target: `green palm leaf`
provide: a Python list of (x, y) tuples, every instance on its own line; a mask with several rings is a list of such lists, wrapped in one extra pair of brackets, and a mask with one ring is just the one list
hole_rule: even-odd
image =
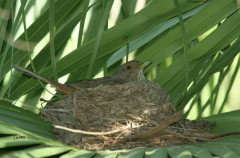
[[(119, 15), (115, 18), (116, 24), (110, 28), (107, 22), (112, 20), (112, 11), (116, 0), (103, 1), (99, 0), (88, 1), (76, 0), (65, 0), (47, 1), (39, 11), (39, 15), (29, 24), (29, 16), (31, 10), (38, 7), (34, 1), (19, 1), (9, 0), (0, 2), (2, 13), (0, 13), (0, 148), (0, 157), (45, 157), (49, 156), (62, 157), (200, 157), (240, 157), (239, 147), (240, 141), (240, 136), (231, 136), (206, 142), (164, 147), (140, 148), (128, 150), (108, 151), (88, 151), (68, 146), (55, 140), (52, 125), (39, 117), (36, 105), (42, 93), (46, 92), (44, 87), (37, 81), (12, 70), (12, 65), (18, 65), (31, 70), (33, 66), (36, 72), (42, 75), (55, 78), (69, 75), (68, 81), (94, 77), (103, 70), (105, 74), (110, 75), (121, 63), (127, 52), (134, 52), (134, 58), (142, 61), (147, 60), (152, 60), (153, 64), (146, 69), (146, 76), (160, 85), (169, 92), (172, 102), (177, 109), (185, 109), (186, 115), (191, 115), (197, 108), (196, 117), (216, 123), (212, 133), (222, 133), (240, 131), (240, 110), (221, 113), (227, 108), (227, 102), (230, 97), (230, 92), (238, 75), (240, 60), (239, 56), (240, 48), (240, 12), (236, 0), (225, 0), (197, 1), (179, 0), (161, 1), (157, 0), (147, 1), (144, 8), (137, 13), (134, 13), (135, 8), (140, 4), (140, 0), (130, 1), (122, 0)], [(16, 106), (18, 100), (25, 95), (24, 104), (32, 104), (31, 110), (26, 110), (26, 106)], [(76, 29), (79, 30), (76, 45), (68, 48)], [(220, 91), (228, 78), (226, 90)], [(203, 117), (208, 109), (211, 116)], [(27, 23), (26, 28), (22, 29), (23, 23)], [(208, 88), (209, 96), (205, 92), (207, 86)], [(48, 41), (49, 32), (51, 37)], [(186, 79), (188, 84), (186, 89)]]

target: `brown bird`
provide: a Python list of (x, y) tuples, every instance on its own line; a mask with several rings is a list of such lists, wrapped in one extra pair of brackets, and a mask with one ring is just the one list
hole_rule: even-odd
[(16, 70), (21, 72), (29, 76), (43, 81), (51, 85), (57, 89), (59, 91), (65, 94), (70, 94), (74, 92), (83, 88), (92, 88), (96, 87), (100, 85), (108, 85), (123, 84), (131, 81), (135, 81), (146, 80), (145, 75), (144, 77), (143, 69), (147, 66), (151, 64), (151, 61), (140, 62), (140, 61), (133, 60), (122, 65), (117, 71), (113, 73), (113, 75), (101, 78), (93, 79), (85, 79), (72, 82), (64, 84), (54, 81), (46, 77), (44, 77), (40, 75), (18, 66), (16, 66), (12, 67)]

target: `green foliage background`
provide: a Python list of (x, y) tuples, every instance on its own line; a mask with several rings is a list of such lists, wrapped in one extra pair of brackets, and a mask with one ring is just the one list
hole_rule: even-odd
[[(164, 157), (211, 157), (215, 155), (222, 157), (240, 157), (240, 153), (237, 147), (240, 142), (239, 137), (228, 137), (213, 141), (189, 145), (166, 147), (146, 148), (118, 151), (103, 151), (99, 152), (82, 150), (66, 146), (54, 140), (51, 125), (40, 119), (37, 113), (39, 97), (51, 97), (44, 84), (12, 70), (12, 65), (19, 65), (42, 75), (50, 77), (56, 80), (61, 77), (68, 75), (63, 80), (72, 81), (87, 78), (92, 78), (100, 74), (109, 75), (126, 60), (132, 58), (143, 61), (150, 60), (154, 63), (144, 71), (147, 77), (160, 85), (169, 92), (174, 105), (178, 109), (184, 109), (186, 116), (193, 114), (201, 119), (206, 110), (211, 116), (204, 119), (218, 123), (212, 131), (217, 133), (239, 131), (240, 111), (237, 110), (221, 114), (226, 108), (230, 96), (229, 94), (237, 77), (240, 62), (239, 58), (240, 46), (240, 21), (239, 0), (208, 0), (204, 1), (194, 0), (146, 0), (144, 8), (135, 14), (135, 7), (145, 1), (137, 0), (118, 0), (119, 4), (114, 0), (58, 0), (40, 1), (44, 4), (39, 8), (39, 1), (31, 0), (9, 0), (0, 2), (1, 9), (0, 16), (0, 129), (0, 141), (1, 157), (18, 156), (29, 157), (34, 156), (43, 157), (50, 156), (75, 157), (79, 156), (86, 157), (156, 157), (160, 155)], [(120, 6), (119, 14), (114, 18), (114, 6)], [(15, 139), (17, 135), (23, 135), (26, 139)], [(36, 16), (30, 18), (33, 9)], [(237, 101), (234, 106), (239, 106)], [(208, 95), (205, 90), (207, 86)]]

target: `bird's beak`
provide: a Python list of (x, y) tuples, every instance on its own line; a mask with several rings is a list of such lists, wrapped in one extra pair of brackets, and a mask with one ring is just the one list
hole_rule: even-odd
[(144, 68), (151, 64), (152, 63), (149, 59), (148, 61), (146, 61), (138, 67), (143, 68)]

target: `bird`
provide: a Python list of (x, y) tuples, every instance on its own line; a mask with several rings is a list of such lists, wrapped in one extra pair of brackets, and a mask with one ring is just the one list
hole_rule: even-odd
[(137, 81), (146, 80), (143, 70), (146, 67), (151, 64), (151, 61), (147, 61), (143, 62), (136, 60), (132, 60), (120, 66), (120, 68), (112, 74), (112, 75), (100, 78), (92, 79), (84, 79), (71, 82), (64, 84), (60, 83), (49, 78), (45, 77), (33, 72), (19, 66), (13, 66), (14, 69), (25, 74), (29, 76), (43, 81), (49, 84), (54, 87), (58, 91), (64, 94), (70, 94), (75, 92), (83, 88), (93, 88), (102, 85), (110, 85), (123, 84), (129, 82), (133, 82)]

